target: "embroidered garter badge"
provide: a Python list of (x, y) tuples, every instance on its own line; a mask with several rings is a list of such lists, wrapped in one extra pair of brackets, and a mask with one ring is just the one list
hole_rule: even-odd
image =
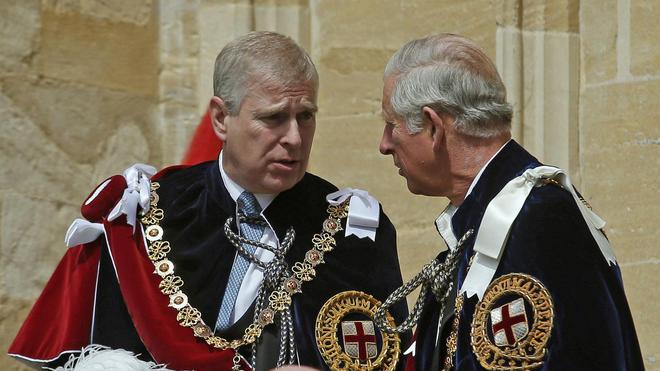
[(476, 306), (471, 328), (471, 342), (472, 348), (482, 367), (488, 370), (533, 369), (541, 367), (546, 353), (546, 346), (551, 334), (553, 323), (553, 304), (550, 294), (541, 282), (529, 275), (518, 273), (501, 276), (494, 280), (486, 290), (483, 298)]
[(374, 329), (374, 323), (371, 321), (342, 321), (341, 324), (342, 329), (343, 345), (345, 352), (353, 359), (364, 361), (376, 358), (378, 353), (377, 348), (376, 337)]
[(495, 343), (498, 347), (515, 345), (519, 340), (525, 337), (528, 333), (528, 325), (524, 301), (521, 297), (506, 304), (494, 309), (490, 311), (491, 329), (494, 337)]
[[(346, 291), (335, 295), (324, 304), (317, 317), (315, 326), (316, 342), (319, 350), (329, 368), (333, 370), (394, 370), (400, 355), (400, 339), (398, 334), (388, 334), (378, 330), (373, 321), (377, 307), (381, 305), (379, 301), (365, 293), (357, 291)], [(388, 312), (387, 317), (389, 323), (395, 325), (392, 317)]]

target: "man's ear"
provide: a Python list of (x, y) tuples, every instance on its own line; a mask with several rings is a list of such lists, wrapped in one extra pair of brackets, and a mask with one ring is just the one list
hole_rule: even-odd
[(430, 133), (432, 137), (433, 149), (434, 151), (438, 151), (441, 147), (444, 140), (446, 127), (448, 123), (445, 116), (439, 114), (434, 110), (427, 106), (422, 107), (424, 119), (430, 126)]
[(229, 114), (225, 104), (223, 100), (219, 97), (213, 96), (210, 101), (209, 106), (209, 110), (212, 126), (216, 135), (222, 142), (226, 142), (227, 130), (226, 123), (225, 121)]

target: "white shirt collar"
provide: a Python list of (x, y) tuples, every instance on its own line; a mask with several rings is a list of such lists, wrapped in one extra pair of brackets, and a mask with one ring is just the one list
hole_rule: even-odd
[[(245, 189), (232, 180), (226, 173), (223, 167), (222, 158), (223, 152), (221, 151), (218, 159), (221, 176), (225, 186), (232, 199), (236, 202), (238, 198), (245, 190)], [(262, 213), (267, 208), (278, 194), (259, 194), (255, 193), (254, 195), (262, 209)]]
[(438, 232), (445, 242), (450, 250), (455, 249), (457, 244), (457, 240), (454, 234), (451, 222), (453, 216), (458, 208), (450, 203), (449, 203), (440, 215), (436, 218), (435, 223), (436, 228)]

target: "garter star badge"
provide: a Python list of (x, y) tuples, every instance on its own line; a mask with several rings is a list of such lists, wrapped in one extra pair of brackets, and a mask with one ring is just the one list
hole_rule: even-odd
[[(317, 316), (315, 329), (317, 346), (326, 363), (331, 370), (395, 370), (400, 354), (400, 340), (398, 334), (388, 334), (378, 330), (373, 321), (376, 309), (381, 303), (370, 295), (357, 291), (345, 291), (334, 296), (325, 303)], [(387, 319), (394, 326), (393, 317), (388, 312)]]
[(471, 342), (472, 348), (482, 367), (488, 370), (533, 369), (542, 367), (546, 352), (546, 346), (551, 334), (554, 314), (552, 298), (542, 283), (535, 278), (526, 274), (516, 273), (502, 276), (494, 280), (486, 290), (483, 298), (476, 306), (471, 329)]

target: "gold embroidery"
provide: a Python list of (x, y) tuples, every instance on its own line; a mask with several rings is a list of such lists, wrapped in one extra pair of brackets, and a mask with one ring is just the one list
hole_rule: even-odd
[[(370, 359), (363, 361), (353, 358), (346, 353), (339, 344), (337, 333), (339, 324), (350, 313), (356, 313), (364, 315), (373, 321), (377, 307), (382, 304), (370, 295), (357, 291), (345, 291), (331, 297), (322, 307), (317, 317), (315, 328), (317, 346), (324, 360), (331, 370), (394, 370), (398, 361), (400, 353), (400, 339), (397, 333), (390, 334), (380, 331), (382, 342), (382, 348), (375, 360)], [(394, 318), (387, 312), (387, 321), (394, 326)]]
[[(546, 345), (550, 337), (553, 324), (553, 304), (550, 294), (540, 281), (533, 277), (525, 274), (516, 273), (502, 276), (493, 281), (487, 289), (482, 300), (477, 305), (472, 322), (471, 339), (472, 348), (482, 367), (488, 370), (529, 370), (541, 367), (546, 353)], [(489, 317), (498, 300), (506, 295), (521, 297), (533, 310), (532, 315), (533, 319), (531, 328), (525, 336), (517, 341), (512, 345), (497, 346), (491, 340), (488, 333)]]

